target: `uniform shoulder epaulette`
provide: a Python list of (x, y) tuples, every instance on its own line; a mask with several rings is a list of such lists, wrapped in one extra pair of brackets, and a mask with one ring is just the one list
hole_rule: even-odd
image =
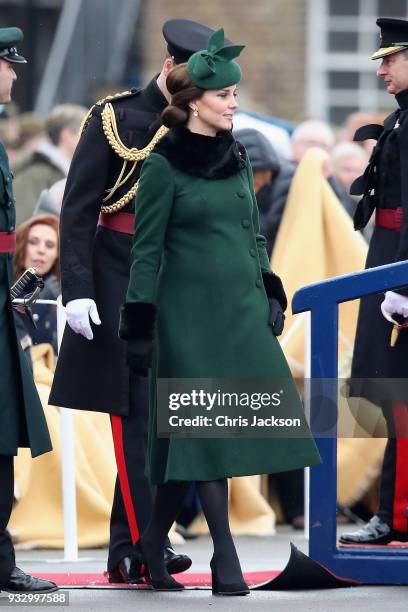
[(122, 168), (115, 183), (111, 188), (107, 189), (105, 197), (103, 198), (101, 210), (105, 213), (115, 213), (119, 211), (129, 202), (134, 199), (138, 186), (138, 180), (135, 181), (127, 192), (120, 199), (112, 202), (114, 195), (120, 187), (129, 181), (134, 173), (138, 162), (142, 161), (148, 156), (155, 146), (158, 141), (168, 132), (168, 128), (160, 125), (148, 144), (144, 147), (140, 149), (126, 147), (122, 141), (118, 130), (115, 109), (115, 102), (137, 95), (143, 90), (134, 88), (130, 90), (107, 96), (94, 104), (88, 112), (81, 126), (81, 136), (89, 123), (93, 115), (97, 115), (101, 118), (103, 132), (112, 150), (122, 161)]
[(135, 182), (128, 192), (117, 201), (111, 204), (106, 203), (112, 199), (117, 190), (129, 180), (135, 171), (137, 164), (145, 159), (150, 153), (161, 138), (168, 132), (168, 128), (162, 125), (158, 128), (148, 144), (140, 149), (134, 147), (129, 148), (122, 142), (117, 125), (115, 110), (111, 100), (107, 100), (101, 112), (102, 129), (110, 146), (114, 152), (123, 162), (122, 169), (113, 187), (107, 190), (107, 193), (103, 200), (103, 205), (101, 209), (104, 213), (113, 213), (117, 212), (127, 204), (135, 196), (138, 185), (138, 181)]
[(98, 106), (103, 106), (104, 104), (113, 102), (130, 97), (131, 97), (137, 94), (141, 91), (140, 89), (132, 88), (133, 89), (122, 92), (119, 92), (115, 94), (109, 95), (96, 102), (97, 107)]
[(80, 128), (80, 137), (88, 125), (94, 111), (97, 107), (100, 109), (108, 103), (114, 102), (118, 100), (127, 98), (133, 96), (137, 94), (142, 90), (134, 88), (129, 90), (106, 96), (106, 97), (99, 100), (90, 108), (83, 121)]

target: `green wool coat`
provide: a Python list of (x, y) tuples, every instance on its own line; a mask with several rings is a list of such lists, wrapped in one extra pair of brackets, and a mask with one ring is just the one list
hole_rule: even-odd
[[(0, 252), (0, 413), (0, 455), (16, 455), (19, 447), (29, 447), (33, 456), (40, 455), (52, 449), (47, 426), (40, 399), (37, 393), (29, 365), (17, 339), (9, 292), (13, 280), (12, 261), (12, 254)], [(14, 201), (12, 189), (12, 178), (5, 149), (0, 142), (0, 232), (8, 232), (15, 229), (15, 216)]]
[(126, 302), (147, 302), (157, 305), (157, 320), (154, 363), (150, 380), (150, 419), (147, 470), (152, 483), (159, 484), (171, 480), (211, 480), (225, 477), (278, 472), (308, 466), (320, 462), (318, 451), (310, 436), (303, 439), (249, 438), (158, 438), (156, 427), (156, 378), (171, 378), (286, 379), (294, 386), (290, 371), (279, 344), (268, 323), (269, 304), (262, 280), (262, 271), (271, 272), (263, 237), (259, 235), (258, 213), (249, 163), (247, 167), (225, 178), (213, 179), (198, 177), (177, 168), (161, 154), (153, 152), (144, 163), (136, 199), (136, 221), (130, 281)]

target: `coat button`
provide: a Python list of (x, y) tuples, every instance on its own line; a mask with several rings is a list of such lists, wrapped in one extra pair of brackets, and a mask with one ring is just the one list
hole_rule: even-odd
[(243, 219), (241, 223), (243, 228), (247, 228), (246, 229), (250, 227), (250, 223), (248, 219)]
[(256, 281), (256, 285), (258, 288), (262, 287), (262, 281), (261, 279), (257, 279)]
[(253, 257), (257, 256), (256, 255), (256, 250), (253, 248), (252, 247), (249, 251), (250, 255)]
[(8, 183), (10, 182), (10, 177), (6, 177), (5, 182)]
[(244, 198), (245, 196), (245, 192), (241, 190), (236, 193), (236, 195), (240, 198)]

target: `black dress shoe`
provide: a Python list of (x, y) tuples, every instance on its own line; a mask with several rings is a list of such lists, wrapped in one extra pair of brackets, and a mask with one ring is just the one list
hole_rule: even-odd
[(210, 564), (212, 579), (212, 592), (214, 595), (231, 596), (243, 596), (251, 593), (246, 583), (242, 579), (238, 582), (229, 584), (223, 583), (219, 580), (216, 564), (214, 557), (211, 558)]
[(138, 571), (139, 576), (145, 575), (146, 581), (151, 585), (154, 590), (163, 591), (179, 591), (184, 590), (184, 585), (176, 581), (173, 577), (168, 574), (161, 578), (156, 578), (151, 574), (146, 554), (140, 538), (134, 546), (134, 554), (136, 571)]
[(169, 574), (175, 574), (183, 572), (190, 568), (192, 564), (192, 560), (186, 555), (181, 554), (177, 554), (170, 546), (164, 547), (164, 558), (166, 567)]
[(16, 566), (12, 572), (8, 580), (1, 590), (10, 593), (45, 593), (57, 591), (58, 587), (54, 582), (33, 577), (27, 574)]
[(404, 542), (408, 541), (408, 533), (395, 531), (377, 515), (374, 515), (369, 522), (356, 532), (346, 533), (342, 534), (339, 540), (341, 544), (381, 545), (385, 545), (393, 541), (397, 541)]
[(115, 583), (138, 584), (145, 582), (136, 572), (133, 558), (130, 556), (126, 556), (120, 561), (116, 567), (111, 570), (108, 570), (106, 573), (109, 583)]

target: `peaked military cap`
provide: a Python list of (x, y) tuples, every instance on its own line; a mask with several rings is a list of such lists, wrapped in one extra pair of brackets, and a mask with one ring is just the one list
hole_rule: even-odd
[(239, 56), (245, 45), (233, 45), (225, 46), (224, 32), (223, 27), (212, 34), (208, 42), (207, 48), (197, 52), (191, 56), (187, 64), (187, 71), (194, 85), (203, 89), (219, 89), (230, 86), (239, 82), (241, 78), (241, 70), (238, 64), (233, 59)]
[[(163, 35), (167, 43), (167, 47), (168, 51), (173, 58), (176, 64), (187, 62), (191, 55), (196, 52), (205, 48), (211, 35), (214, 33), (214, 30), (208, 27), (187, 19), (174, 19), (166, 22), (163, 26)], [(225, 44), (232, 44), (230, 40), (225, 39)]]
[(17, 53), (16, 44), (23, 40), (23, 33), (20, 28), (14, 27), (8, 28), (0, 28), (0, 58), (13, 63), (26, 63), (26, 59), (22, 56)]
[(388, 18), (378, 18), (376, 24), (381, 28), (380, 39), (380, 48), (371, 57), (371, 59), (379, 59), (389, 55), (397, 53), (408, 48), (408, 21), (400, 19)]

